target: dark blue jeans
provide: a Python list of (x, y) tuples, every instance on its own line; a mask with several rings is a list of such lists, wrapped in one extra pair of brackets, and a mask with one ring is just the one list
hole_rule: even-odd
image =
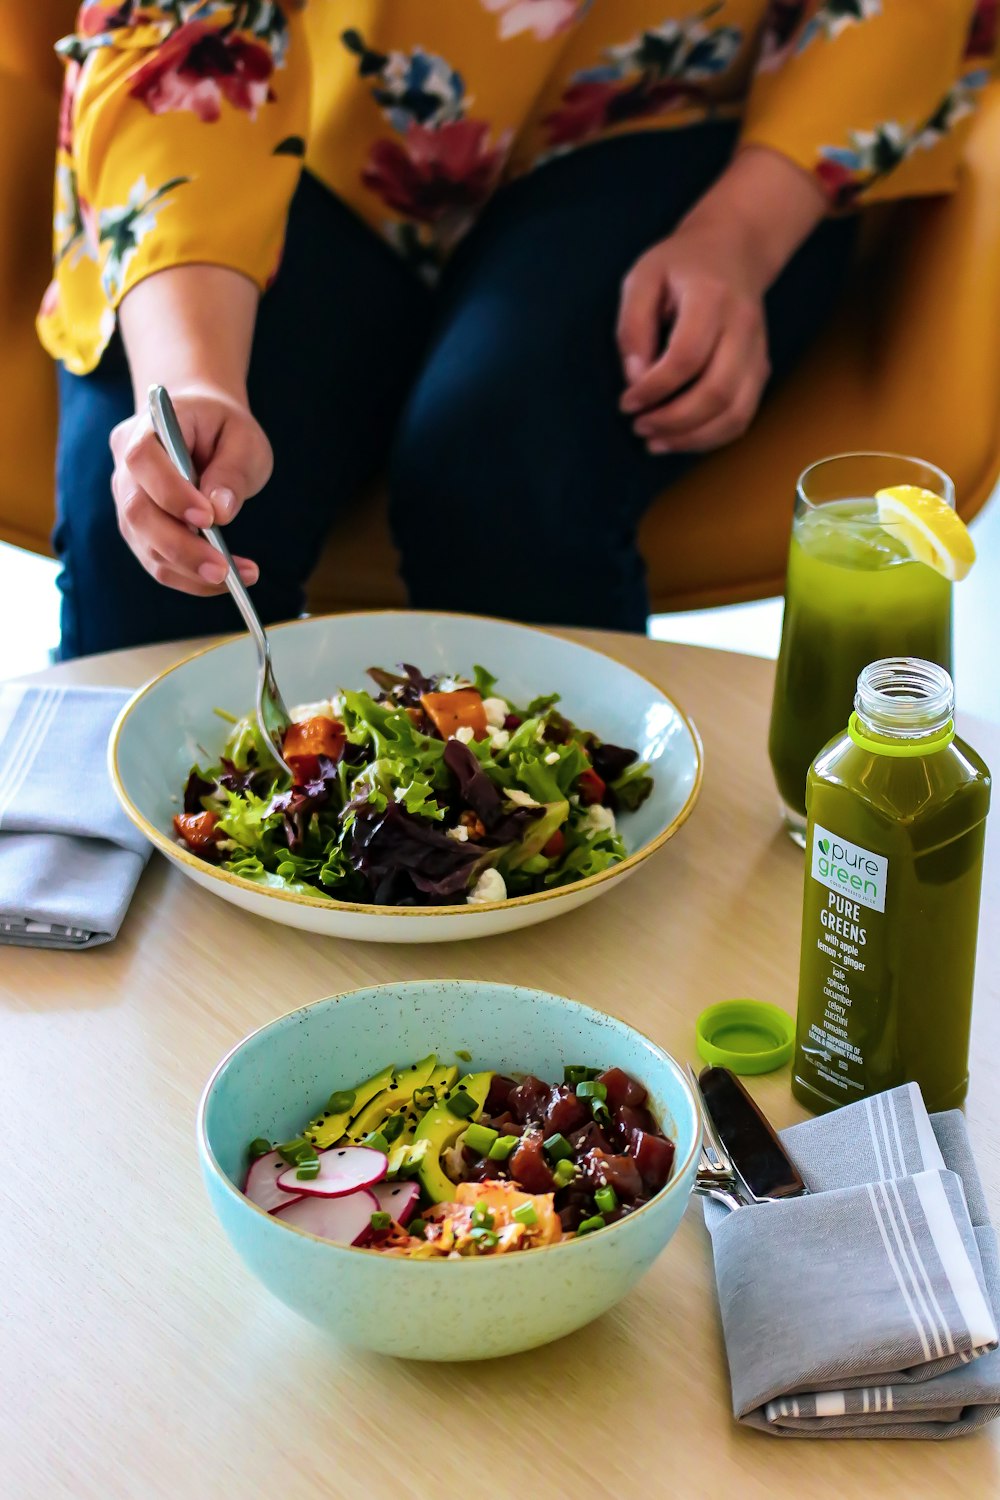
[[(648, 601), (635, 533), (644, 510), (692, 461), (682, 455), (650, 457), (617, 409), (623, 385), (614, 333), (621, 279), (641, 253), (667, 234), (725, 166), (734, 147), (734, 127), (725, 124), (628, 136), (571, 153), (502, 189), (463, 244), (434, 293), (328, 191), (304, 174), (291, 207), (285, 253), (277, 281), (261, 300), (249, 377), (250, 404), (274, 446), (274, 476), (227, 529), (230, 547), (261, 564), (254, 599), (265, 621), (294, 617), (304, 606), (304, 588), (332, 521), (351, 509), (368, 479), (389, 470), (392, 527), (413, 606), (500, 615), (532, 621), (645, 630)], [(124, 354), (115, 339), (96, 372), (82, 378), (62, 372), (55, 543), (61, 562), (63, 657), (239, 627), (230, 598), (198, 599), (163, 588), (146, 575), (118, 533), (110, 486), (109, 432), (134, 409)], [(775, 283), (766, 303), (774, 379), (786, 373), (829, 313), (850, 260), (854, 228), (844, 221), (823, 224)]]

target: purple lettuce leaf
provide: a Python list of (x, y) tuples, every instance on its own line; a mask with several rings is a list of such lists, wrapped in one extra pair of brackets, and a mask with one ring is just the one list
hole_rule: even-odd
[(637, 751), (610, 744), (595, 742), (589, 748), (589, 753), (595, 772), (608, 784), (618, 779), (628, 767), (638, 759)]
[(350, 862), (368, 881), (376, 901), (382, 904), (427, 904), (428, 900), (448, 903), (467, 892), (484, 851), (478, 844), (454, 840), (430, 820), (411, 814), (398, 804), (392, 802), (383, 810), (363, 806), (357, 810), (350, 837)]
[(329, 804), (333, 788), (338, 785), (339, 779), (336, 764), (327, 756), (318, 756), (320, 775), (300, 785), (296, 785), (274, 796), (268, 809), (268, 815), (278, 812), (282, 812), (288, 848), (296, 853), (301, 847), (309, 821), (315, 812)]
[(541, 807), (523, 807), (505, 808), (503, 795), (483, 769), (480, 763), (467, 746), (457, 739), (449, 739), (445, 746), (443, 760), (458, 784), (459, 799), (479, 817), (487, 832), (492, 847), (518, 842), (523, 838), (527, 824), (543, 814)]
[(210, 796), (217, 791), (217, 783), (202, 777), (197, 767), (193, 767), (186, 783), (183, 796), (183, 809), (185, 814), (196, 814), (203, 812), (202, 798)]

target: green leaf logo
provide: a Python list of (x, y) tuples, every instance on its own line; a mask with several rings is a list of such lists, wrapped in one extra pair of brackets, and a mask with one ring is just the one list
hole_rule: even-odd
[(819, 842), (819, 847), (824, 856), (829, 855), (830, 849), (830, 842), (826, 839), (821, 839)]

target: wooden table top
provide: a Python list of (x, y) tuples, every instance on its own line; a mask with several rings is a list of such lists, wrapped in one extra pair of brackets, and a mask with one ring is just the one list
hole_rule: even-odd
[[(339, 1348), (276, 1301), (243, 1269), (213, 1218), (199, 1176), (194, 1139), (195, 1102), (215, 1062), (246, 1032), (294, 1005), (357, 986), (412, 977), (487, 977), (561, 992), (629, 1019), (682, 1059), (695, 1057), (694, 1019), (704, 1005), (732, 995), (765, 998), (795, 1010), (803, 858), (779, 829), (765, 746), (772, 666), (759, 660), (628, 637), (579, 634), (655, 679), (693, 715), (705, 739), (706, 775), (700, 805), (674, 842), (617, 891), (552, 923), (477, 943), (416, 947), (341, 943), (264, 922), (210, 896), (154, 855), (117, 942), (81, 955), (0, 948), (0, 1094), (8, 1159), (0, 1180), (0, 1260), (5, 1285), (0, 1330), (0, 1492), (12, 1500), (278, 1500), (398, 1500), (526, 1494), (537, 1500), (594, 1494), (816, 1500), (961, 1495), (973, 1500), (1000, 1493), (1000, 1425), (947, 1444), (781, 1441), (734, 1424), (706, 1235), (697, 1203), (646, 1280), (608, 1316), (554, 1346), (496, 1362), (453, 1366), (399, 1362)], [(992, 1068), (1000, 1049), (1000, 820), (995, 813), (989, 846), (967, 1116), (995, 1222), (1000, 1216), (1000, 1098)], [(48, 680), (135, 685), (185, 652), (161, 647), (81, 661), (44, 674)], [(756, 1097), (779, 1126), (800, 1117), (784, 1070), (751, 1084)], [(966, 721), (965, 734), (993, 765), (1000, 764), (1000, 730)]]

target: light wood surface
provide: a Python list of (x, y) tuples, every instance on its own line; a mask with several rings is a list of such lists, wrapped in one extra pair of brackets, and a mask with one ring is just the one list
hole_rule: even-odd
[[(693, 715), (705, 739), (706, 775), (701, 803), (677, 839), (622, 888), (564, 919), (491, 941), (420, 948), (338, 943), (257, 920), (201, 891), (154, 855), (118, 942), (82, 955), (0, 949), (0, 1106), (6, 1157), (0, 1180), (0, 1494), (13, 1500), (258, 1500), (400, 1500), (525, 1494), (535, 1500), (582, 1496), (835, 1500), (856, 1497), (990, 1496), (1000, 1493), (1000, 1424), (975, 1437), (941, 1444), (783, 1441), (741, 1429), (732, 1421), (707, 1240), (696, 1203), (649, 1277), (614, 1312), (558, 1345), (491, 1364), (444, 1366), (396, 1362), (340, 1349), (273, 1299), (242, 1268), (212, 1217), (199, 1177), (194, 1142), (195, 1101), (214, 1063), (243, 1034), (291, 1006), (359, 985), (411, 977), (483, 977), (540, 986), (604, 1008), (643, 1028), (681, 1059), (694, 1056), (694, 1016), (710, 1001), (752, 995), (795, 1009), (803, 857), (779, 831), (765, 747), (772, 667), (764, 661), (622, 637), (581, 636), (653, 677)], [(995, 1078), (1000, 1045), (1000, 816), (994, 814), (984, 898), (968, 1121), (995, 1220), (1000, 1216), (1000, 1105)], [(46, 674), (50, 680), (136, 685), (183, 652), (166, 647), (87, 660)], [(751, 1086), (778, 1125), (799, 1117), (785, 1069)], [(1000, 764), (1000, 731), (969, 722), (963, 729), (988, 760)]]

